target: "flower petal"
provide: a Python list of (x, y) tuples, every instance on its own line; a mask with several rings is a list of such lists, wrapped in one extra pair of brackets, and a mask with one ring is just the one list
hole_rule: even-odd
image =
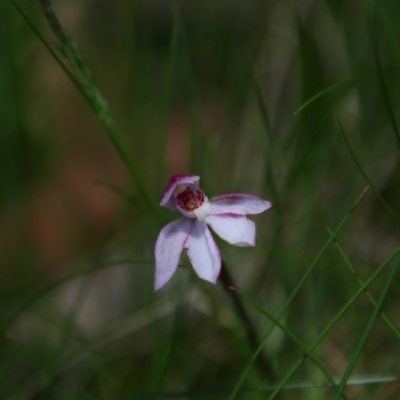
[(239, 215), (256, 214), (261, 213), (271, 208), (273, 206), (270, 202), (249, 194), (227, 194), (221, 195), (215, 197), (210, 200), (211, 210), (211, 214), (235, 214)]
[(191, 232), (191, 221), (185, 218), (181, 218), (168, 224), (162, 228), (158, 236), (155, 247), (155, 255), (156, 267), (154, 288), (157, 290), (164, 286), (175, 272), (178, 265), (181, 252), (184, 244)]
[(176, 210), (175, 204), (175, 200), (172, 195), (177, 185), (188, 185), (194, 189), (198, 189), (199, 185), (198, 183), (200, 179), (200, 176), (182, 175), (173, 175), (168, 182), (166, 187), (162, 195), (160, 205), (173, 210)]
[(210, 225), (215, 232), (223, 239), (231, 244), (242, 247), (253, 247), (256, 243), (256, 236), (255, 223), (244, 216), (233, 214), (222, 214), (220, 215), (211, 215), (205, 218), (205, 222)]
[(192, 219), (192, 230), (187, 242), (183, 245), (187, 250), (188, 255), (193, 267), (200, 278), (215, 284), (219, 275), (221, 267), (221, 257), (217, 246), (206, 224)]

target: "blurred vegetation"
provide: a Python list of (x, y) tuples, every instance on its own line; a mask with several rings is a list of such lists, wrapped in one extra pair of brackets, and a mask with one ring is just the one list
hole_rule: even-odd
[[(272, 201), (274, 209), (256, 218), (259, 245), (253, 249), (234, 248), (216, 239), (240, 290), (276, 317), (305, 274), (309, 274), (280, 321), (308, 348), (360, 288), (357, 277), (366, 282), (400, 246), (400, 90), (400, 4), (397, 0), (245, 1), (149, 1), (59, 0), (52, 3), (64, 29), (73, 36), (112, 115), (130, 155), (137, 164), (155, 203), (172, 173), (201, 174), (201, 185), (209, 197), (222, 193), (249, 192)], [(68, 65), (37, 1), (15, 0), (35, 32), (10, 0), (0, 2), (0, 302), (0, 399), (110, 399), (193, 398), (228, 399), (253, 354), (226, 292), (197, 279), (191, 268), (180, 268), (165, 289), (153, 294), (154, 244), (160, 224), (145, 206), (140, 192), (88, 103), (41, 41), (38, 32)], [(349, 381), (361, 376), (362, 382), (344, 389), (347, 399), (395, 399), (399, 396), (400, 324), (398, 308), (400, 287), (398, 271), (389, 287), (382, 310), (392, 326), (378, 314)], [(376, 307), (363, 293), (325, 336), (312, 353), (336, 380), (343, 377)], [(282, 399), (332, 399), (336, 390), (317, 385), (326, 381), (319, 368), (307, 358), (280, 393)], [(274, 367), (279, 384), (304, 353), (286, 333), (277, 328), (262, 348)], [(265, 399), (272, 395), (254, 365), (245, 377), (236, 398)], [(268, 318), (253, 305), (245, 304), (262, 338), (272, 324)], [(334, 231), (368, 184), (363, 173), (373, 184), (333, 241), (326, 227)], [(370, 284), (369, 292), (377, 302), (389, 278), (389, 267)], [(328, 239), (330, 243), (321, 257), (317, 256)], [(175, 215), (161, 211), (167, 221)]]

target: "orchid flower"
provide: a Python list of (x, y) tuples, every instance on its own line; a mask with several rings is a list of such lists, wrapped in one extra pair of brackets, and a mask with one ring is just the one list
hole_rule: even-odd
[(182, 249), (186, 249), (190, 261), (195, 271), (200, 278), (215, 284), (218, 278), (221, 267), (221, 257), (217, 246), (209, 230), (207, 224), (211, 227), (217, 235), (231, 244), (243, 247), (251, 247), (256, 245), (255, 223), (246, 218), (246, 214), (256, 214), (264, 212), (272, 207), (270, 202), (249, 194), (232, 194), (220, 195), (208, 200), (204, 193), (199, 187), (199, 176), (183, 175), (175, 175), (169, 181), (162, 195), (160, 205), (180, 213), (182, 217), (168, 224), (161, 229), (156, 242), (155, 249), (156, 270), (155, 275), (155, 290), (162, 288), (169, 280), (177, 269)]

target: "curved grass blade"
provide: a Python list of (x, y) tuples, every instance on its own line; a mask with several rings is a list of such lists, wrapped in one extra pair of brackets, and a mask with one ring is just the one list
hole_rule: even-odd
[(134, 204), (140, 207), (141, 208), (143, 208), (143, 204), (140, 203), (138, 198), (135, 195), (128, 192), (123, 189), (122, 189), (111, 183), (103, 181), (96, 181), (95, 183), (112, 192), (126, 202), (130, 204)]
[[(151, 305), (133, 313), (122, 319), (107, 325), (101, 332), (90, 338), (84, 338), (70, 332), (68, 339), (70, 347), (61, 355), (53, 363), (51, 359), (51, 369), (46, 365), (27, 378), (11, 395), (7, 397), (9, 400), (27, 398), (32, 398), (32, 395), (42, 388), (48, 387), (62, 375), (63, 375), (79, 364), (88, 359), (92, 359), (94, 362), (103, 363), (102, 358), (101, 348), (111, 343), (127, 336), (151, 324), (154, 320), (163, 318), (173, 313), (176, 306), (171, 302), (166, 302), (164, 300), (159, 303)], [(52, 328), (63, 329), (53, 324)]]
[[(312, 262), (287, 300), (278, 315), (277, 320), (279, 321), (285, 313), (295, 296), (298, 292), (309, 275), (310, 275), (317, 263), (333, 240), (332, 235), (325, 243), (324, 245)], [(273, 331), (276, 325), (272, 325), (263, 337), (259, 346), (250, 359), (248, 363), (245, 367), (234, 388), (230, 396), (230, 400), (233, 400), (236, 396), (240, 387), (258, 355), (261, 351), (269, 337)], [(335, 236), (339, 232), (357, 207), (365, 193), (367, 189), (365, 189), (360, 196), (356, 201), (348, 212), (340, 222), (334, 232)]]
[(24, 20), (40, 41), (51, 55), (56, 61), (77, 89), (86, 100), (89, 101), (85, 92), (77, 79), (74, 75), (69, 69), (66, 65), (52, 48), (46, 41), (44, 38), (36, 28), (30, 21), (26, 15), (23, 11), (14, 0), (10, 0), (13, 5)]
[(248, 296), (241, 292), (233, 288), (231, 289), (234, 290), (238, 293), (248, 302), (256, 308), (263, 314), (268, 318), (286, 334), (304, 353), (304, 357), (308, 357), (320, 370), (326, 377), (331, 384), (336, 387), (337, 385), (333, 378), (327, 370), (308, 350), (297, 338), (291, 331), (276, 318), (262, 307), (255, 301)]
[[(378, 20), (378, 14), (372, 24), (372, 31), (373, 49), (375, 66), (377, 71), (378, 82), (382, 95), (387, 113), (394, 133), (396, 138), (399, 149), (400, 151), (400, 133), (396, 121), (394, 109), (391, 103), (389, 92), (385, 81), (383, 68), (379, 52), (378, 37), (378, 26), (377, 28)], [(379, 4), (382, 13), (383, 6)]]
[(376, 0), (377, 14), (382, 21), (386, 30), (386, 34), (389, 40), (392, 50), (393, 50), (391, 54), (395, 55), (397, 58), (397, 62), (400, 63), (400, 42), (395, 31), (386, 11), (383, 4), (382, 0)]
[(178, 5), (180, 4), (177, 0), (173, 0), (173, 6), (181, 22), (180, 34), (182, 46), (182, 52), (184, 63), (184, 68), (183, 72), (187, 82), (191, 99), (188, 105), (190, 126), (189, 139), (190, 156), (189, 169), (190, 173), (196, 173), (203, 176), (204, 164), (205, 145), (203, 140), (205, 137), (202, 121), (200, 106), (201, 102), (199, 89), (193, 63), (191, 59), (191, 52), (190, 43), (187, 31), (182, 21), (182, 15)]
[(152, 370), (152, 376), (150, 379), (150, 386), (155, 390), (160, 391), (165, 383), (173, 361), (176, 350), (179, 348), (179, 341), (181, 340), (181, 336), (183, 321), (183, 305), (184, 303), (183, 299), (184, 291), (182, 286), (178, 291), (177, 295), (171, 308), (171, 326), (168, 332), (163, 333), (164, 339), (156, 353), (156, 355), (153, 359)]
[[(361, 287), (364, 283), (363, 282), (358, 275), (355, 269), (342, 249), (336, 238), (333, 238), (334, 242), (339, 252), (353, 275)], [(400, 333), (395, 326), (388, 317), (383, 311), (379, 311), (382, 317), (392, 331), (397, 337), (400, 341)], [(375, 307), (377, 303), (376, 301), (368, 290), (365, 291), (365, 292), (371, 302)], [(327, 228), (329, 233), (332, 235), (332, 233), (328, 226)]]
[(179, 52), (180, 23), (179, 10), (176, 2), (172, 2), (171, 6), (172, 18), (172, 35), (170, 40), (167, 73), (165, 87), (163, 110), (163, 125), (159, 148), (159, 155), (157, 158), (158, 169), (157, 184), (157, 189), (162, 191), (165, 179), (164, 173), (165, 169), (165, 161), (167, 142), (169, 130), (170, 116), (172, 105), (174, 82), (176, 74), (176, 69)]
[(367, 175), (364, 170), (354, 151), (351, 146), (347, 136), (339, 120), (338, 121), (340, 131), (348, 149), (353, 159), (364, 178), (367, 182), (371, 189), (387, 211), (394, 219), (400, 226), (400, 220), (394, 212), (382, 197), (379, 192), (375, 187), (372, 182)]
[(377, 73), (379, 86), (381, 91), (385, 106), (389, 119), (391, 125), (396, 138), (399, 149), (400, 151), (400, 134), (399, 130), (397, 126), (396, 119), (394, 114), (394, 110), (392, 106), (388, 90), (384, 77), (383, 69), (379, 53), (379, 50), (376, 37), (374, 40), (374, 50), (375, 62)]
[(336, 89), (336, 88), (343, 87), (351, 86), (359, 80), (361, 79), (361, 78), (360, 74), (358, 77), (345, 80), (335, 83), (320, 91), (313, 96), (302, 104), (293, 114), (295, 115), (306, 108), (308, 106), (316, 100), (322, 96)]
[[(313, 351), (316, 346), (320, 343), (330, 330), (342, 316), (351, 306), (356, 300), (368, 287), (383, 271), (390, 263), (394, 258), (400, 254), (400, 248), (399, 246), (388, 258), (372, 275), (360, 288), (350, 299), (345, 305), (335, 316), (310, 347), (308, 349), (309, 352)], [(293, 374), (294, 374), (306, 358), (307, 357), (302, 357), (292, 368), (289, 372), (281, 382), (276, 390), (272, 395), (269, 400), (274, 399), (277, 395), (284, 387)]]
[[(130, 154), (114, 121), (107, 103), (94, 83), (92, 77), (90, 70), (79, 51), (78, 47), (73, 39), (71, 34), (63, 28), (56, 14), (52, 8), (49, 1), (43, 0), (39, 0), (40, 5), (52, 31), (59, 40), (60, 51), (67, 59), (74, 71), (78, 75), (78, 80), (73, 76), (52, 50), (50, 53), (83, 95), (99, 119), (109, 139), (125, 165), (144, 200), (149, 210), (151, 210), (161, 223), (163, 219), (160, 209), (149, 192), (141, 172), (136, 162)], [(24, 19), (49, 51), (50, 47), (45, 41), (36, 28), (32, 25), (14, 0), (10, 0)]]
[(267, 184), (270, 189), (274, 205), (279, 215), (282, 207), (280, 197), (278, 189), (274, 175), (274, 170), (272, 162), (272, 151), (273, 153), (272, 142), (271, 127), (267, 111), (267, 108), (263, 98), (262, 92), (259, 84), (254, 77), (253, 83), (255, 90), (257, 104), (260, 111), (261, 117), (263, 122), (266, 140), (267, 144), (265, 172)]
[[(60, 330), (60, 336), (57, 340), (50, 356), (42, 366), (38, 368), (37, 373), (23, 380), (18, 386), (13, 389), (11, 398), (16, 397), (14, 392), (29, 391), (31, 386), (37, 386), (40, 382), (44, 386), (51, 387), (60, 375), (60, 360), (68, 359), (68, 352), (70, 347), (71, 341), (78, 344), (80, 354), (81, 348), (89, 344), (85, 334), (76, 326), (77, 316), (86, 301), (94, 281), (91, 275), (81, 274), (82, 279), (77, 283), (77, 289), (70, 306), (60, 324), (51, 324)], [(114, 222), (108, 230), (88, 267), (82, 272), (88, 272), (97, 273), (101, 268), (101, 260), (104, 254), (107, 244), (112, 237), (117, 225)], [(50, 286), (51, 291), (66, 281), (61, 279)], [(90, 358), (90, 363), (102, 359), (92, 352), (93, 357)], [(33, 310), (34, 302), (29, 301), (27, 309)], [(38, 298), (43, 299), (44, 295)]]
[[(165, 392), (149, 393), (138, 395), (135, 394), (122, 396), (115, 399), (116, 400), (154, 400), (168, 398), (178, 399), (181, 398), (185, 399), (200, 398), (208, 398), (211, 396), (222, 396), (228, 394), (230, 389), (229, 388), (217, 387), (219, 388), (196, 389), (179, 392)], [(393, 382), (400, 380), (397, 376), (368, 376), (355, 378), (348, 381), (348, 385), (356, 386), (359, 385), (369, 385)], [(285, 388), (287, 390), (310, 389), (315, 388), (325, 388), (333, 386), (329, 382), (320, 381), (316, 382), (301, 382), (288, 384)], [(266, 386), (244, 387), (240, 389), (240, 394), (260, 393), (268, 391), (274, 390), (275, 386)]]
[(367, 339), (370, 333), (383, 304), (398, 267), (400, 261), (400, 257), (398, 257), (390, 272), (389, 276), (382, 291), (381, 295), (378, 301), (361, 338), (346, 370), (343, 376), (339, 387), (336, 392), (333, 400), (339, 399), (342, 394), (350, 375), (354, 368), (356, 364)]
[(27, 296), (21, 304), (14, 311), (0, 327), (0, 337), (3, 337), (9, 327), (13, 324), (15, 320), (38, 301), (52, 292), (62, 285), (72, 280), (82, 276), (90, 274), (104, 268), (113, 267), (117, 265), (130, 264), (145, 264), (154, 265), (154, 261), (144, 260), (121, 260), (117, 261), (100, 263), (92, 267), (81, 270), (71, 272), (58, 280), (40, 289), (32, 294)]

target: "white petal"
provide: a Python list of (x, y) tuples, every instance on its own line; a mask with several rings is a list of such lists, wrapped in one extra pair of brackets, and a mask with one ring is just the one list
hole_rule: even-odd
[(199, 181), (200, 177), (198, 176), (184, 175), (173, 175), (168, 182), (166, 187), (162, 195), (160, 205), (171, 209), (176, 210), (174, 197), (172, 195), (175, 189), (179, 185), (186, 185), (191, 187), (197, 189), (199, 185)]
[(170, 223), (163, 227), (158, 236), (155, 247), (155, 255), (156, 267), (154, 288), (157, 290), (164, 286), (175, 272), (179, 262), (181, 252), (184, 244), (190, 234), (191, 228), (191, 221), (185, 218), (181, 218)]
[(209, 214), (210, 216), (210, 204), (207, 198), (206, 196), (204, 202), (201, 206), (194, 210), (193, 209), (193, 213), (196, 217), (198, 221), (203, 221)]
[(215, 284), (219, 275), (221, 267), (221, 257), (217, 246), (206, 224), (192, 219), (192, 230), (187, 242), (183, 245), (187, 250), (188, 255), (193, 267), (200, 278)]
[(261, 213), (271, 208), (273, 206), (270, 202), (249, 194), (227, 194), (225, 195), (220, 195), (215, 197), (210, 200), (211, 214), (226, 214), (228, 213), (242, 215), (252, 214), (256, 214)]
[(244, 216), (232, 214), (222, 214), (220, 215), (210, 215), (205, 220), (221, 238), (234, 245), (242, 247), (251, 247), (256, 245), (256, 238), (255, 223)]

